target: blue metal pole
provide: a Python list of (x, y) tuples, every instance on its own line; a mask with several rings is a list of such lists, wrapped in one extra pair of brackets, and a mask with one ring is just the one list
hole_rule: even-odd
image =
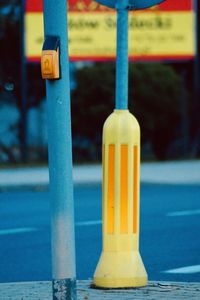
[(73, 193), (72, 170), (72, 144), (71, 139), (70, 94), (69, 71), (68, 44), (67, 19), (67, 0), (44, 0), (44, 22), (45, 36), (56, 36), (60, 38), (60, 56), (61, 76), (61, 80), (47, 80), (46, 83), (48, 110), (48, 124), (49, 156), (50, 189), (51, 195), (52, 225), (52, 255), (53, 295), (53, 299), (64, 299), (69, 300), (76, 299), (76, 283), (75, 279), (76, 275), (75, 266), (75, 252), (74, 229), (74, 214)]
[(117, 51), (116, 72), (116, 109), (123, 110), (124, 110), (128, 108), (128, 9), (121, 8), (123, 9), (117, 9)]

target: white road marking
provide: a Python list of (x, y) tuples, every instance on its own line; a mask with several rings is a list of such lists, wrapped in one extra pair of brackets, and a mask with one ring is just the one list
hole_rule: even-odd
[[(40, 230), (39, 228), (25, 227), (21, 227), (23, 228), (14, 228), (4, 229), (0, 229), (0, 236), (6, 235), (10, 235), (26, 233), (34, 232)], [(78, 226), (88, 226), (101, 225), (102, 223), (102, 221), (100, 220), (91, 220), (93, 221), (88, 221), (76, 222), (75, 225)]]
[(94, 220), (92, 221), (88, 221), (76, 222), (76, 224), (74, 225), (79, 226), (87, 226), (98, 225), (102, 224), (102, 221), (100, 220)]
[(0, 229), (0, 235), (10, 235), (15, 234), (28, 233), (36, 231), (38, 231), (38, 229), (37, 228), (25, 227), (23, 228), (14, 228), (4, 229)]
[(194, 266), (190, 266), (174, 269), (168, 270), (163, 272), (163, 273), (174, 274), (189, 274), (200, 273), (200, 265), (192, 265)]
[(193, 210), (179, 211), (169, 213), (166, 215), (170, 217), (183, 216), (189, 216), (200, 215), (200, 209), (196, 210)]

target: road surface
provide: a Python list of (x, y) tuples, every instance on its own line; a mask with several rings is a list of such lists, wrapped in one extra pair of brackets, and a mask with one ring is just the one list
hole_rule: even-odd
[[(141, 228), (140, 249), (150, 280), (191, 281), (200, 281), (200, 185), (194, 184), (169, 184), (141, 183)], [(6, 191), (0, 194), (0, 282), (6, 282), (40, 280), (51, 280), (50, 226), (49, 197), (48, 191), (18, 191)], [(101, 250), (101, 184), (80, 184), (75, 186), (75, 208), (77, 275), (78, 279), (85, 279), (92, 278)]]

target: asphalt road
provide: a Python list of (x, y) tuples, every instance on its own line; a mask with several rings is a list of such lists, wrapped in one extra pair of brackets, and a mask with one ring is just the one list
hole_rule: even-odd
[[(187, 281), (200, 282), (200, 185), (141, 184), (141, 230), (140, 249), (150, 280)], [(49, 199), (49, 192), (14, 191), (0, 193), (0, 282), (26, 281), (37, 280), (51, 280), (50, 226)], [(78, 279), (87, 279), (92, 277), (101, 251), (101, 185), (76, 185), (75, 190), (75, 208), (77, 275)]]

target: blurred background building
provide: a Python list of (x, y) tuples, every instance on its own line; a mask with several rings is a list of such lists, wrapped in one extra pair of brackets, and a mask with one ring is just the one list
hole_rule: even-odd
[[(144, 12), (131, 13), (129, 18), (130, 52), (130, 60), (129, 71), (130, 75), (129, 92), (130, 111), (137, 117), (141, 126), (142, 138), (142, 160), (185, 159), (200, 157), (200, 122), (199, 113), (200, 109), (199, 86), (199, 22), (198, 15), (200, 6), (199, 1), (186, 0), (180, 1), (168, 0), (162, 4)], [(45, 82), (41, 79), (40, 68), (40, 56), (43, 40), (42, 7), (42, 0), (1, 0), (0, 5), (0, 156), (0, 165), (28, 163), (35, 164), (47, 162), (47, 120), (45, 90)], [(71, 62), (70, 68), (73, 142), (73, 157), (75, 163), (96, 162), (101, 161), (101, 137), (103, 123), (113, 109), (115, 93), (115, 12), (102, 7), (90, 0), (69, 0), (69, 10), (74, 13), (69, 15), (69, 47)]]

